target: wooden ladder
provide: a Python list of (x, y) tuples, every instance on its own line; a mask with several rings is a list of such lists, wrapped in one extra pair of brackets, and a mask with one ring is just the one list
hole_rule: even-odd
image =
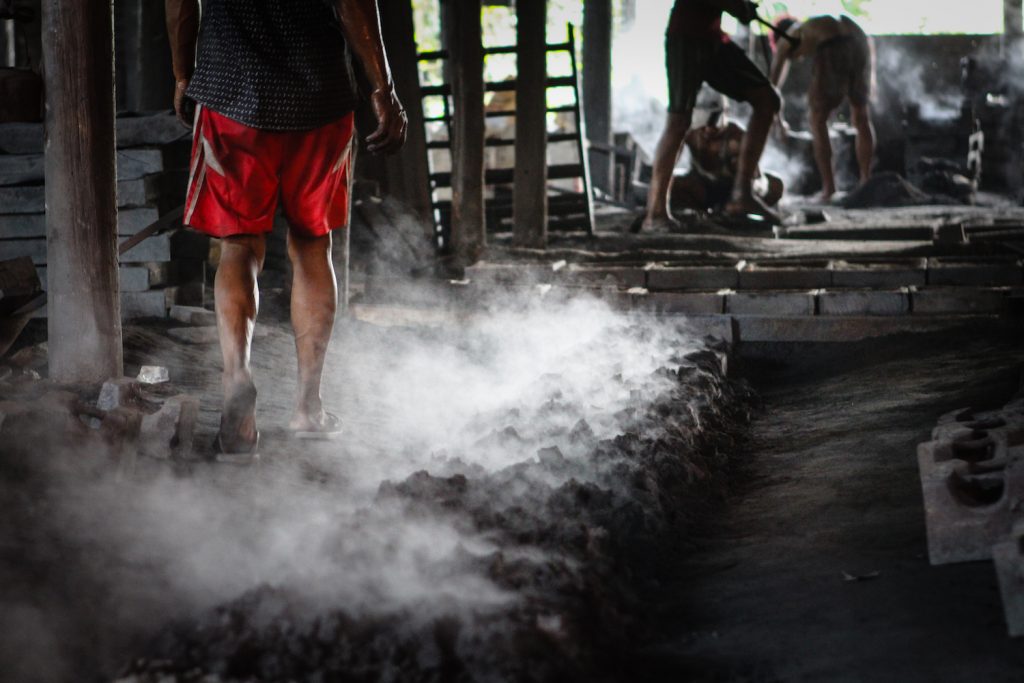
[[(574, 143), (578, 162), (548, 165), (547, 180), (577, 180), (582, 190), (576, 191), (548, 185), (548, 231), (584, 231), (594, 234), (594, 208), (585, 133), (585, 123), (582, 113), (574, 27), (569, 24), (567, 42), (547, 45), (547, 53), (565, 52), (570, 55), (571, 75), (547, 77), (547, 89), (567, 87), (572, 89), (572, 104), (547, 107), (547, 113), (566, 113), (572, 115), (574, 124), (572, 132), (547, 133), (548, 145)], [(437, 244), (441, 246), (449, 244), (452, 209), (450, 199), (442, 198), (440, 191), (451, 187), (452, 175), (450, 171), (438, 170), (430, 150), (444, 150), (451, 154), (452, 90), (448, 83), (435, 85), (422, 85), (421, 92), (423, 99), (441, 97), (443, 108), (441, 116), (424, 116), (430, 173), (429, 180)], [(506, 232), (512, 230), (514, 167), (485, 169), (485, 183), (489, 195), (485, 208), (487, 229), (491, 232)], [(516, 80), (485, 81), (485, 92), (516, 92)], [(421, 52), (417, 58), (421, 62), (448, 60), (448, 50)], [(512, 138), (487, 138), (484, 145), (489, 148), (514, 147), (516, 141)], [(515, 108), (485, 111), (486, 118), (515, 118)], [(485, 48), (484, 55), (516, 54), (516, 45)], [(431, 128), (432, 123), (443, 123), (448, 136), (432, 139)]]

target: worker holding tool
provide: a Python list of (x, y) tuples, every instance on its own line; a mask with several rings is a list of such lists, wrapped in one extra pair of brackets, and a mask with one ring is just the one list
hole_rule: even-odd
[(404, 142), (408, 120), (395, 92), (380, 32), (377, 0), (203, 0), (201, 22), (199, 0), (165, 0), (176, 88), (173, 102), (179, 118), (188, 125), (187, 103), (195, 101), (193, 154), (184, 215), (185, 224), (221, 240), (221, 254), (215, 282), (215, 301), (223, 363), (223, 410), (215, 448), (226, 456), (252, 456), (260, 440), (255, 417), (256, 391), (250, 368), (250, 348), (258, 306), (257, 276), (264, 262), (266, 234), (271, 231), (278, 200), (289, 223), (288, 252), (293, 269), (291, 312), (298, 362), (298, 396), (289, 429), (298, 438), (330, 438), (341, 432), (338, 418), (323, 409), (320, 390), (325, 357), (335, 318), (337, 290), (331, 254), (331, 230), (347, 227), (354, 109), (359, 102), (348, 53), (357, 57), (371, 85), (369, 100), (380, 126), (367, 139), (370, 152), (395, 152)]
[[(815, 16), (801, 23), (791, 19), (783, 19), (775, 29), (777, 35), (785, 39), (775, 41), (776, 48), (771, 70), (771, 82), (781, 90), (792, 61), (809, 57), (813, 58), (813, 73), (808, 95), (814, 155), (822, 181), (822, 200), (827, 201), (835, 194), (836, 189), (828, 124), (829, 117), (845, 100), (849, 101), (852, 121), (856, 134), (856, 152), (861, 184), (870, 177), (875, 148), (875, 137), (870, 115), (870, 101), (874, 79), (873, 43), (861, 28), (850, 17)], [(786, 126), (780, 110), (779, 124), (784, 134)]]
[(751, 224), (750, 218), (760, 219), (761, 226), (766, 222), (778, 223), (779, 219), (753, 192), (754, 176), (776, 113), (780, 107), (780, 97), (768, 79), (721, 30), (721, 17), (723, 10), (747, 25), (756, 18), (756, 6), (747, 0), (675, 0), (666, 34), (666, 64), (669, 87), (668, 117), (655, 152), (650, 190), (644, 217), (634, 225), (636, 229), (678, 229), (679, 225), (669, 214), (668, 201), (674, 169), (689, 129), (696, 99), (702, 84), (706, 82), (717, 91), (733, 99), (750, 103), (754, 110), (741, 144), (735, 180), (723, 216), (744, 225)]

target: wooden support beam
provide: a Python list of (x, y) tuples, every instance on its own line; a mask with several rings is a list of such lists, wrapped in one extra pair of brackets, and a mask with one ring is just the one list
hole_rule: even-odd
[(163, 3), (150, 0), (116, 0), (115, 4), (116, 98), (118, 110), (141, 111), (168, 109), (174, 88), (174, 81), (164, 7)]
[(1022, 16), (1022, 0), (1003, 0), (1004, 32), (1004, 37), (1010, 41), (1018, 41), (1024, 34), (1024, 16)]
[(514, 196), (514, 243), (521, 247), (544, 248), (547, 244), (547, 116), (546, 95), (547, 61), (546, 42), (547, 0), (518, 0), (516, 8), (517, 16), (517, 57)]
[(123, 366), (118, 280), (113, 63), (112, 0), (43, 0), (44, 52), (46, 79), (46, 196), (49, 359), (51, 379), (65, 383), (96, 383), (122, 374)]
[(454, 104), (452, 132), (452, 187), (453, 205), (451, 239), (451, 248), (459, 265), (470, 265), (480, 259), (486, 244), (484, 201), (484, 154), (485, 144), (484, 93), (481, 0), (448, 0), (446, 18), (450, 20), (449, 45), (451, 81)]
[[(611, 67), (613, 24), (612, 0), (585, 0), (584, 7), (582, 72), (583, 84), (584, 113), (588, 139), (606, 148), (612, 145), (612, 124)], [(591, 149), (589, 153), (591, 176), (594, 186), (606, 192), (610, 192), (612, 183), (611, 176), (612, 163), (608, 149)]]
[(392, 69), (397, 94), (406, 110), (408, 118), (407, 140), (400, 153), (388, 158), (385, 170), (385, 191), (406, 203), (428, 225), (432, 225), (430, 193), (428, 179), (427, 153), (420, 86), (412, 0), (395, 0), (387, 5), (388, 11), (381, 14), (383, 38)]

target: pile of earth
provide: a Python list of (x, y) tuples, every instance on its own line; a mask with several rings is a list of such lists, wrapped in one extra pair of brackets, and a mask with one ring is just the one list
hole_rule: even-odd
[[(751, 405), (748, 389), (725, 376), (722, 350), (709, 349), (666, 358), (656, 377), (659, 394), (613, 416), (620, 426), (618, 436), (599, 440), (587, 420), (579, 418), (559, 446), (545, 447), (518, 463), (491, 472), (454, 453), (436, 467), (381, 484), (372, 503), (361, 510), (350, 527), (342, 524), (326, 545), (341, 550), (350, 534), (396, 514), (406, 519), (437, 518), (471, 536), (487, 539), (491, 552), (464, 547), (435, 569), (438, 581), (450, 574), (473, 574), (501, 588), (510, 598), (492, 604), (467, 606), (456, 600), (431, 600), (397, 609), (356, 609), (343, 602), (310, 598), (302, 586), (261, 586), (198, 617), (172, 623), (121, 672), (120, 683), (243, 681), (437, 681), (615, 680), (627, 675), (622, 654), (643, 635), (646, 607), (640, 598), (668, 559), (685, 550), (687, 533), (722, 496)], [(537, 415), (515, 409), (498, 422), (482, 448), (523, 442)], [(571, 412), (554, 382), (540, 411)], [(630, 330), (638, 339), (648, 333), (641, 324)]]

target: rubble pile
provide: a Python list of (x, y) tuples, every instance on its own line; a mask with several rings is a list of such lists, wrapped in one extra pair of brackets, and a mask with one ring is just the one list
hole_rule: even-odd
[[(515, 394), (516, 398), (479, 411), (451, 447), (416, 461), (428, 465), (402, 478), (382, 482), (368, 502), (347, 519), (339, 519), (319, 544), (345, 576), (319, 577), (317, 592), (298, 581), (261, 585), (195, 619), (186, 619), (167, 628), (145, 654), (122, 671), (121, 682), (297, 680), (600, 680), (615, 675), (617, 659), (642, 632), (644, 593), (668, 554), (679, 553), (690, 525), (722, 492), (735, 442), (750, 409), (746, 390), (725, 377), (725, 351), (698, 345), (680, 330), (674, 347), (664, 347), (662, 358), (643, 358), (654, 370), (607, 366), (604, 360), (594, 359), (594, 381), (607, 384), (629, 400), (611, 415), (593, 409), (608, 406), (594, 391), (592, 403), (578, 401), (573, 369), (541, 375)], [(418, 557), (433, 555), (416, 581), (437, 587), (395, 602), (384, 577), (393, 567), (375, 566), (356, 588), (342, 586), (373, 562), (372, 553), (359, 551), (377, 530), (417, 524)], [(618, 343), (635, 346), (640, 356), (654, 348), (648, 326), (623, 322)], [(442, 536), (431, 542), (429, 525), (455, 530), (461, 539), (450, 553), (441, 552)], [(510, 465), (494, 466), (493, 453), (515, 454)], [(409, 540), (384, 542), (390, 549)], [(363, 600), (346, 598), (354, 589)]]

